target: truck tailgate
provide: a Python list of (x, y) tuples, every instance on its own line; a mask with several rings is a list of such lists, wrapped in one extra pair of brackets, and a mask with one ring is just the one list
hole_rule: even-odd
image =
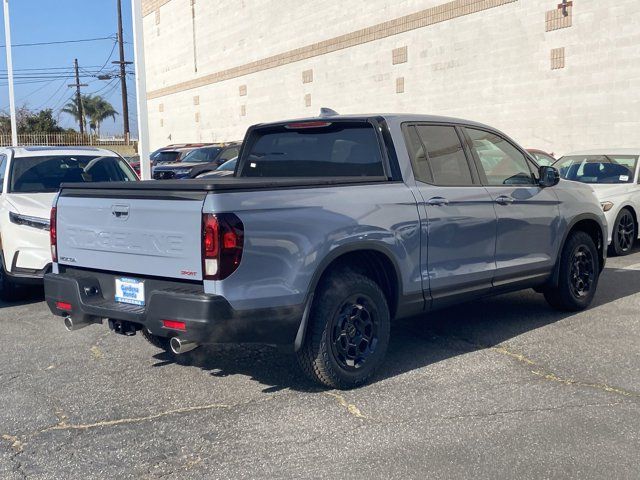
[(113, 272), (130, 273), (134, 275), (196, 280), (202, 280), (201, 234), (202, 222), (202, 208), (206, 192), (184, 196), (151, 196), (147, 198), (132, 193), (116, 195), (83, 195), (79, 192), (69, 195), (63, 190), (57, 202), (57, 222), (58, 260), (60, 264)]

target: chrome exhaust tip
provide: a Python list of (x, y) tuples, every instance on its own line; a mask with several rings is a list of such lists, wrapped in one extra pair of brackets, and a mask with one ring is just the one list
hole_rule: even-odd
[(74, 329), (74, 324), (72, 319), (70, 316), (66, 316), (64, 319), (64, 326), (67, 331), (73, 331)]
[(182, 340), (177, 337), (172, 337), (170, 340), (170, 349), (174, 354), (179, 355), (193, 350), (199, 346), (199, 344), (195, 342)]
[(97, 323), (101, 323), (101, 319), (98, 317), (90, 317), (85, 320), (81, 321), (76, 321), (69, 315), (64, 318), (64, 326), (66, 330), (70, 332), (78, 330), (83, 328)]

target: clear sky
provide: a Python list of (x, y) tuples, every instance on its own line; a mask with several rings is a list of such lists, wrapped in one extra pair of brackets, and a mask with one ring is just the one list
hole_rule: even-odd
[[(88, 87), (83, 87), (83, 93), (93, 93), (101, 95), (108, 99), (119, 113), (123, 112), (119, 78), (111, 80), (98, 80), (95, 75), (115, 72), (118, 66), (110, 63), (118, 58), (118, 49), (115, 41), (117, 30), (117, 15), (116, 0), (9, 0), (15, 81), (16, 103), (18, 107), (25, 105), (34, 110), (53, 108), (55, 117), (59, 115), (60, 124), (65, 127), (77, 126), (72, 117), (60, 111), (76, 91), (66, 85), (75, 83), (74, 78), (62, 78), (72, 75), (74, 58), (78, 59), (81, 70), (81, 83), (87, 83)], [(0, 54), (0, 110), (8, 112), (9, 107), (3, 18), (1, 23)], [(125, 53), (126, 60), (133, 60), (131, 0), (122, 0)], [(130, 117), (132, 136), (137, 137), (134, 73), (127, 76)], [(108, 120), (102, 124), (102, 135), (122, 133), (122, 116), (118, 115), (115, 122)], [(101, 37), (113, 37), (105, 40), (37, 46), (16, 46), (19, 44), (89, 39)], [(134, 67), (130, 65), (127, 70), (133, 73)], [(0, 0), (0, 14), (2, 14), (2, 0)]]

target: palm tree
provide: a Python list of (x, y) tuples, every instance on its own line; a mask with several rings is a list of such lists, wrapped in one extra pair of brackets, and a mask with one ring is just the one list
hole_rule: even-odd
[[(67, 103), (61, 111), (70, 115), (80, 124), (81, 119), (80, 117), (78, 105), (76, 99), (74, 98)], [(86, 98), (82, 98), (81, 101), (84, 108)], [(84, 113), (86, 114), (86, 110)], [(86, 120), (84, 123), (86, 124)], [(82, 96), (85, 97), (87, 96)]]
[[(95, 132), (100, 133), (100, 126), (102, 122), (108, 118), (113, 118), (115, 121), (115, 116), (119, 114), (107, 100), (100, 96), (86, 95), (82, 95), (81, 98), (83, 113), (86, 119), (85, 123), (89, 128)], [(79, 122), (80, 118), (77, 102), (73, 99), (61, 110), (72, 116)]]

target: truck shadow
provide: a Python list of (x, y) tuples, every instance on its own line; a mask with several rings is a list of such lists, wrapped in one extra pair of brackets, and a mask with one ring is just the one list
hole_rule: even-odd
[[(393, 325), (390, 344), (385, 362), (372, 380), (373, 383), (480, 349), (490, 348), (530, 331), (550, 325), (577, 314), (556, 311), (549, 306), (542, 295), (530, 290), (499, 296), (464, 304), (413, 318), (399, 321)], [(247, 345), (218, 345), (199, 348), (180, 359), (181, 364), (200, 368), (217, 377), (236, 375), (248, 376), (265, 387), (262, 392), (269, 393), (288, 388), (296, 391), (315, 392), (323, 390), (306, 379), (300, 371), (293, 355), (284, 354), (271, 347)], [(602, 275), (592, 309), (600, 307), (640, 292), (640, 270), (630, 270), (606, 268)], [(173, 362), (166, 353), (154, 357), (161, 361), (155, 365), (160, 366)]]
[(26, 305), (42, 302), (44, 298), (44, 291), (42, 286), (21, 286), (18, 291), (15, 299), (9, 302), (0, 300), (0, 310), (4, 308)]

